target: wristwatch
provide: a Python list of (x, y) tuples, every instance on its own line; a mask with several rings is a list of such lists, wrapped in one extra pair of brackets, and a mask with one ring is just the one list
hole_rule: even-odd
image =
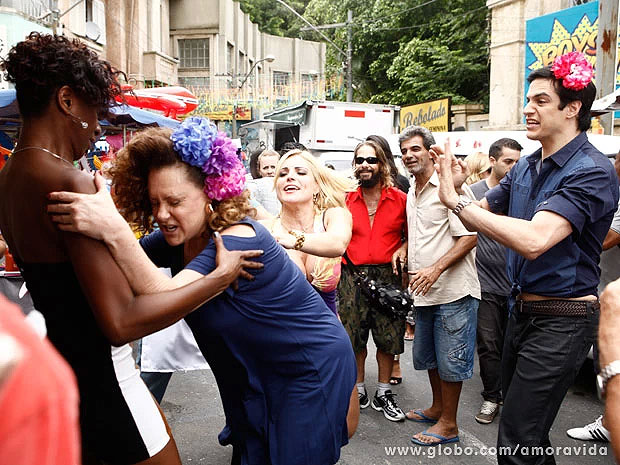
[(605, 390), (607, 382), (612, 378), (620, 373), (620, 360), (615, 360), (603, 368), (597, 376), (597, 388), (600, 396), (603, 397), (605, 394)]
[(464, 195), (460, 195), (458, 203), (452, 211), (454, 214), (458, 216), (463, 209), (467, 206), (471, 204), (473, 201), (472, 199)]

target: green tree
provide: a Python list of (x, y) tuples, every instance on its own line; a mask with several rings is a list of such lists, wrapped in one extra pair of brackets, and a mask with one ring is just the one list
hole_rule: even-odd
[[(304, 14), (314, 25), (346, 21), (346, 10), (351, 9), (354, 15), (353, 43), (355, 96), (356, 101), (368, 101), (377, 103), (408, 104), (441, 97), (452, 96), (454, 103), (488, 103), (488, 38), (487, 9), (483, 0), (348, 0), (338, 3), (327, 0), (311, 0)], [(343, 57), (329, 46), (327, 71), (334, 73), (342, 72), (341, 64)], [(327, 33), (342, 49), (346, 48), (346, 28), (340, 28)], [(320, 40), (315, 34), (311, 39)]]
[[(252, 22), (258, 25), (261, 32), (279, 36), (298, 37), (302, 21), (298, 18), (289, 10), (280, 4), (275, 0), (239, 0), (240, 6), (243, 12), (249, 15)], [(285, 2), (303, 16), (307, 5), (310, 0), (285, 0)]]

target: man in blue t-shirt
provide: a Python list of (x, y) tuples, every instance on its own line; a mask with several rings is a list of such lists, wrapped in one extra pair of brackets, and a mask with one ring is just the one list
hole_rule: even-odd
[(539, 141), (542, 147), (531, 155), (520, 160), (495, 188), (491, 189), (479, 204), (457, 193), (467, 174), (464, 166), (455, 159), (447, 142), (444, 149), (434, 146), (440, 177), (440, 198), (469, 228), (483, 233), (509, 248), (507, 256), (508, 272), (512, 285), (512, 303), (502, 358), (502, 390), (504, 402), (498, 433), (498, 464), (523, 464), (554, 463), (549, 437), (549, 432), (564, 397), (595, 338), (599, 312), (597, 293), (600, 272), (598, 266), (603, 240), (609, 228), (619, 199), (618, 182), (612, 165), (588, 140), (585, 132), (590, 126), (590, 109), (597, 90), (592, 82), (592, 67), (582, 54), (574, 52), (557, 58), (553, 66), (533, 71), (528, 78), (530, 85), (524, 110), (528, 138)]
[[(479, 233), (476, 254), (476, 266), (481, 287), (482, 295), (477, 317), (477, 347), (480, 369), (480, 374), (483, 384), (482, 396), (484, 400), (475, 418), (478, 423), (485, 424), (491, 423), (499, 411), (499, 406), (502, 401), (501, 386), (501, 357), (508, 314), (508, 297), (511, 292), (511, 284), (508, 278), (506, 268), (506, 248), (494, 240), (481, 233)], [(491, 165), (491, 171), (489, 177), (469, 186), (477, 200), (482, 200), (488, 190), (498, 185), (503, 178), (520, 158), (522, 147), (515, 139), (503, 138), (494, 142), (489, 149), (489, 158)]]

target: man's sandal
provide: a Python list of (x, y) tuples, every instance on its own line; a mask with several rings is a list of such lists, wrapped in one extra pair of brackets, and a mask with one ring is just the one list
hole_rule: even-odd
[[(435, 423), (439, 420), (426, 416), (421, 409), (416, 409), (418, 410), (411, 410), (405, 414), (406, 419), (410, 421), (424, 423)], [(416, 415), (421, 418), (411, 418), (408, 413), (412, 413)]]

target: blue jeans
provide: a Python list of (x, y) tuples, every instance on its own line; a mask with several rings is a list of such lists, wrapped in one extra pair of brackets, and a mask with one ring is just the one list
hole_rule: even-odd
[(416, 306), (417, 311), (415, 337), (413, 347), (413, 361), (415, 370), (426, 370), (437, 369), (441, 380), (449, 382), (458, 382), (471, 378), (473, 374), (474, 357), (476, 338), (477, 314), (479, 300), (469, 295), (456, 301), (445, 304), (429, 306)]

